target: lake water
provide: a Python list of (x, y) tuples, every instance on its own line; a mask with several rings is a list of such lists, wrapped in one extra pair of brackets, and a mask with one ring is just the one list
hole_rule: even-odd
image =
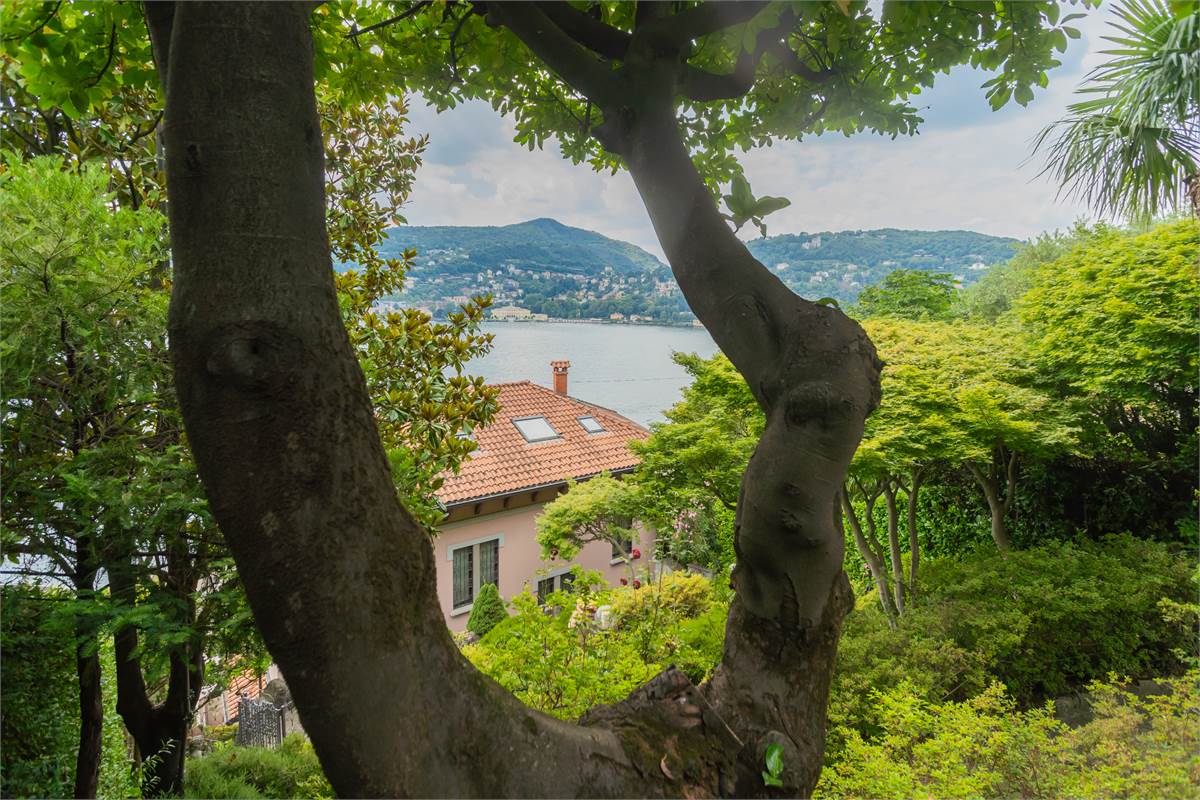
[(670, 359), (675, 350), (709, 357), (718, 349), (705, 329), (621, 324), (546, 322), (488, 322), (482, 328), (495, 336), (493, 350), (485, 357), (471, 361), (466, 370), (493, 383), (526, 380), (551, 387), (552, 383), (550, 360), (570, 360), (568, 392), (574, 397), (614, 410), (644, 425), (662, 419), (662, 412), (679, 400), (681, 390), (690, 381), (685, 371)]

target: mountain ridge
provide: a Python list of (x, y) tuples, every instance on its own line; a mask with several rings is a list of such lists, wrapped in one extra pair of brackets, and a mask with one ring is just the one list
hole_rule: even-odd
[[(495, 306), (515, 306), (555, 318), (596, 318), (685, 324), (694, 319), (671, 275), (669, 267), (641, 247), (547, 217), (502, 226), (405, 226), (390, 229), (381, 251), (391, 257), (410, 247), (418, 251), (404, 294), (393, 300), (400, 304), (421, 306), (440, 316), (475, 294), (492, 293)], [(796, 292), (807, 298), (832, 297), (844, 303), (853, 301), (861, 289), (883, 279), (893, 269), (906, 268), (949, 273), (964, 286), (976, 281), (991, 264), (1009, 259), (1018, 240), (963, 230), (920, 231), (892, 228), (868, 230), (783, 234), (747, 241), (749, 250)]]

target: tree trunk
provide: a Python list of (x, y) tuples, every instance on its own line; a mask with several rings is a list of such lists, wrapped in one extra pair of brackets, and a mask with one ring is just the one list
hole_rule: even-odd
[[(865, 536), (847, 493), (843, 491), (841, 498), (844, 517), (850, 525), (857, 549), (867, 566), (880, 598), (881, 606), (888, 619), (890, 626), (894, 627), (897, 614), (893, 601), (886, 567), (882, 558)], [(868, 500), (866, 514), (869, 519), (873, 508), (873, 500)]]
[(910, 602), (916, 601), (918, 594), (918, 578), (920, 559), (920, 548), (917, 525), (917, 502), (919, 490), (924, 478), (923, 471), (915, 468), (910, 474), (910, 481), (907, 492), (907, 528), (910, 550), (910, 563), (908, 585), (908, 593)]
[(323, 157), (314, 94), (307, 4), (177, 3), (173, 16), (147, 13), (159, 59), (167, 64), (165, 137), (174, 271), (169, 336), (183, 417), (207, 496), (235, 559), (260, 630), (288, 683), (328, 778), (342, 796), (595, 796), (766, 795), (760, 774), (767, 745), (783, 746), (788, 792), (810, 794), (822, 763), (827, 695), (840, 625), (852, 602), (834, 517), (836, 497), (866, 415), (877, 402), (879, 362), (861, 329), (838, 311), (800, 301), (752, 257), (729, 231), (683, 149), (672, 119), (639, 123), (629, 161), (669, 258), (694, 309), (748, 380), (768, 416), (767, 430), (746, 474), (737, 519), (739, 565), (723, 663), (702, 693), (675, 669), (663, 673), (621, 703), (592, 710), (575, 726), (530, 710), (468, 664), (452, 642), (435, 598), (433, 554), (428, 538), (398, 503), (363, 379), (338, 313), (324, 224)]
[[(740, 754), (738, 794), (761, 791), (759, 773), (767, 743), (781, 743), (789, 770), (785, 782), (789, 790), (806, 796), (815, 786), (823, 757), (827, 695), (842, 620), (853, 601), (842, 566), (844, 539), (836, 522), (838, 497), (867, 415), (878, 405), (880, 361), (861, 327), (838, 310), (801, 300), (754, 258), (725, 223), (682, 142), (672, 104), (660, 102), (652, 86), (646, 92), (646, 107), (615, 114), (606, 109), (605, 144), (624, 156), (674, 274), (692, 310), (745, 379), (764, 412), (767, 425), (743, 477), (735, 522), (735, 598), (728, 618), (724, 658), (705, 692), (745, 744)], [(787, 703), (770, 702), (770, 697), (790, 699)]]
[(906, 608), (905, 575), (900, 544), (898, 526), (898, 511), (895, 486), (889, 481), (884, 481), (884, 493), (887, 516), (887, 530), (892, 569), (894, 594), (896, 608), (899, 615), (904, 615)]
[(1006, 518), (1014, 498), (1016, 482), (1017, 456), (1014, 452), (1005, 457), (1003, 450), (998, 449), (993, 456), (992, 464), (985, 468), (973, 463), (967, 463), (966, 467), (984, 493), (991, 517), (991, 535), (998, 549), (1003, 552), (1014, 548), (1006, 526)]
[[(187, 736), (203, 681), (203, 657), (197, 641), (178, 645), (169, 655), (170, 668), (166, 696), (161, 704), (154, 704), (149, 696), (143, 675), (138, 646), (139, 635), (135, 625), (126, 625), (117, 629), (114, 635), (117, 682), (117, 710), (134, 740), (143, 766), (142, 792), (145, 797), (181, 795), (183, 788)], [(132, 608), (136, 593), (129, 563), (109, 563), (110, 591), (114, 600)], [(179, 602), (191, 615), (189, 622), (194, 623), (194, 607), (191, 602), (193, 584), (179, 587)]]
[(103, 704), (101, 684), (101, 671), (95, 629), (82, 621), (76, 621), (76, 659), (80, 706), (80, 732), (76, 766), (74, 796), (78, 798), (93, 798), (97, 796), (102, 746)]

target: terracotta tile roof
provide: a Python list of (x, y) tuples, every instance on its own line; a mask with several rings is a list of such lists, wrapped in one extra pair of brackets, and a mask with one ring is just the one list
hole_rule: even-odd
[[(500, 409), (492, 424), (473, 432), (478, 448), (462, 466), (458, 475), (448, 475), (437, 496), (444, 504), (449, 505), (562, 482), (569, 478), (584, 478), (606, 471), (619, 471), (635, 467), (639, 460), (628, 448), (628, 441), (646, 439), (649, 434), (646, 429), (613, 411), (581, 401), (528, 381), (498, 384)], [(527, 442), (512, 420), (543, 415), (560, 438), (534, 443)], [(605, 430), (598, 433), (589, 433), (580, 425), (579, 417), (593, 416)]]
[(226, 719), (236, 718), (239, 710), (238, 703), (241, 694), (245, 693), (248, 699), (255, 699), (260, 696), (264, 681), (262, 677), (252, 672), (246, 672), (232, 679), (229, 687), (224, 694), (223, 698), (226, 708)]

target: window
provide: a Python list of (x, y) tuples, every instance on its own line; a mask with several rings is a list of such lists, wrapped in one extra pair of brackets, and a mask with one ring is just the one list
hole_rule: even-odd
[(539, 604), (545, 604), (547, 597), (552, 593), (556, 591), (571, 592), (576, 575), (572, 572), (566, 572), (541, 579), (537, 581), (536, 593)]
[(500, 538), (493, 538), (475, 543), (465, 544), (451, 549), (450, 556), (452, 563), (452, 605), (455, 610), (471, 605), (480, 588), (489, 583), (498, 584), (499, 572), (499, 554)]
[(624, 561), (626, 559), (631, 557), (633, 548), (633, 538), (623, 541), (619, 544), (615, 543), (612, 544), (612, 551), (611, 558), (612, 562)]
[(601, 424), (594, 416), (582, 416), (577, 419), (584, 430), (590, 434), (604, 432), (605, 428)]
[(533, 443), (561, 438), (544, 416), (537, 416), (511, 420), (528, 443)]

